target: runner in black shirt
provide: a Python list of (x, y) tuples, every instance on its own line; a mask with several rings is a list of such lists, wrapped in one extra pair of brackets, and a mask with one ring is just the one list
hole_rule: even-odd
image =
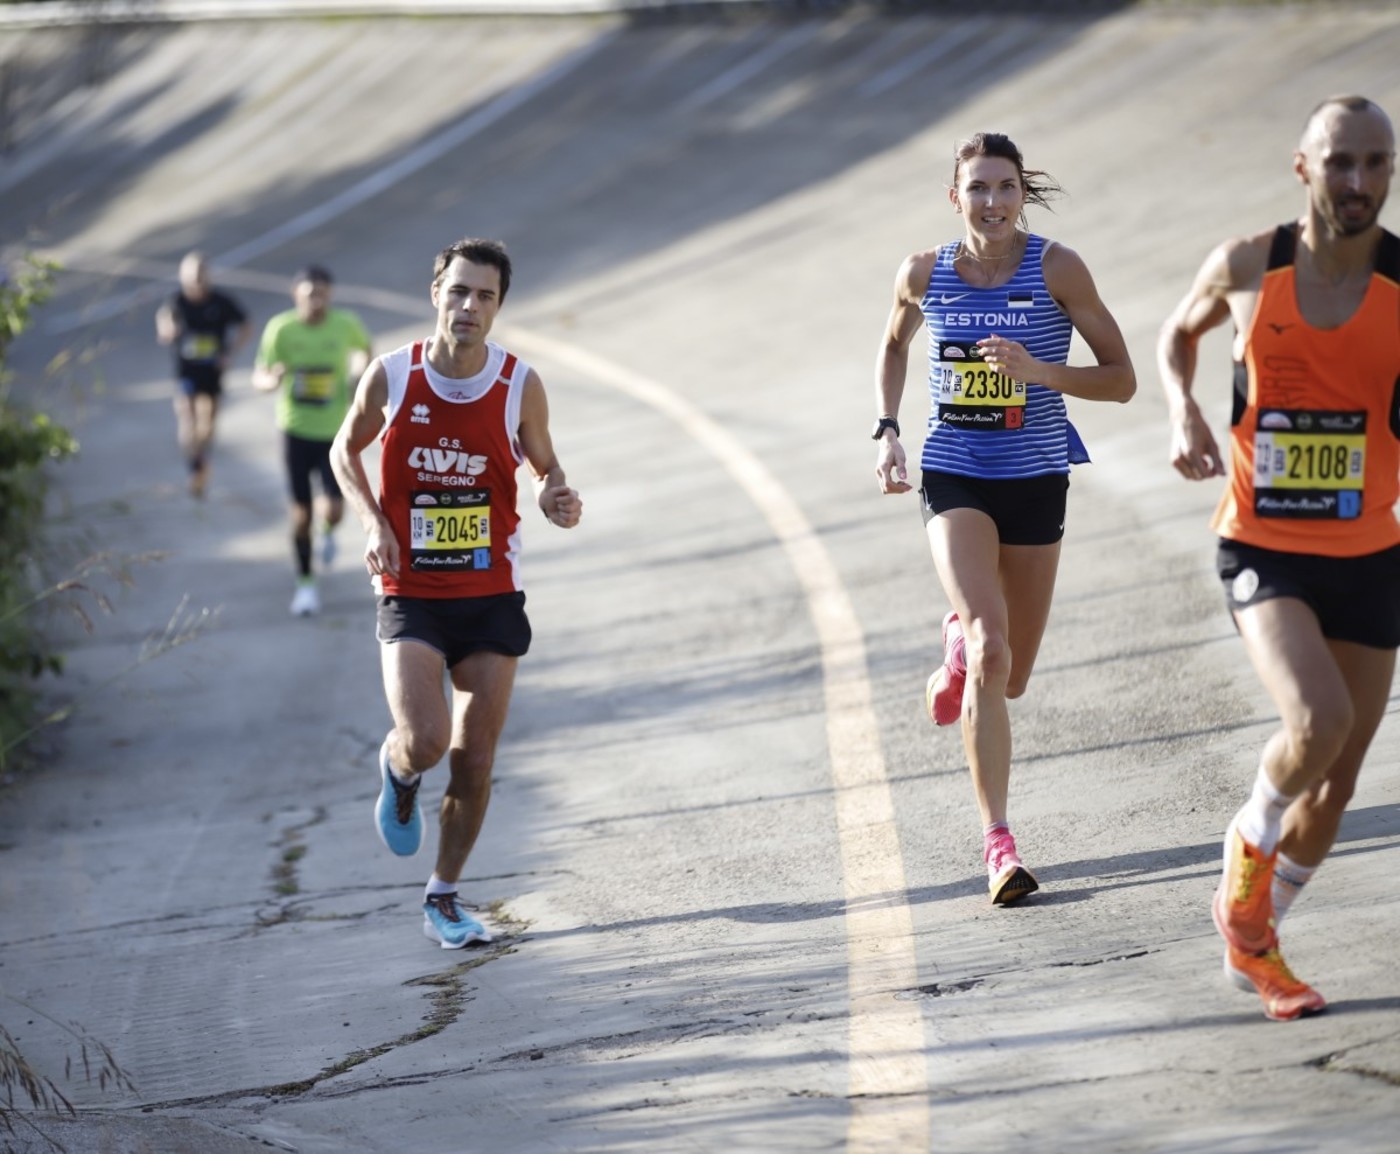
[(183, 257), (179, 270), (180, 289), (156, 312), (157, 339), (174, 349), (177, 390), (174, 401), (179, 443), (188, 463), (190, 492), (202, 498), (208, 481), (208, 452), (212, 439), (224, 372), (233, 356), (251, 338), (251, 324), (242, 306), (230, 296), (211, 287), (206, 263), (202, 253), (192, 252)]

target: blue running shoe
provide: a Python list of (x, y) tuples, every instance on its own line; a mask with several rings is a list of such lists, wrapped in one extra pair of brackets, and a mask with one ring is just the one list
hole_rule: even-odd
[(327, 570), (331, 568), (336, 558), (338, 550), (334, 527), (327, 524), (322, 527), (320, 546), (320, 559), (322, 568)]
[(406, 857), (415, 855), (421, 846), (423, 838), (423, 815), (417, 797), (421, 777), (416, 777), (411, 785), (402, 784), (389, 769), (387, 742), (381, 748), (379, 758), (382, 780), (382, 788), (375, 807), (376, 827), (382, 840), (392, 853)]
[(439, 943), (442, 949), (460, 949), (472, 942), (490, 943), (492, 937), (479, 922), (463, 910), (455, 891), (428, 897), (424, 903), (424, 932), (426, 937)]

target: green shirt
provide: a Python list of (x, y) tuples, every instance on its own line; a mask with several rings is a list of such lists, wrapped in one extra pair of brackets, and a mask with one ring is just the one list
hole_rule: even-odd
[(330, 308), (321, 322), (314, 325), (303, 322), (293, 308), (270, 318), (262, 334), (256, 363), (264, 369), (280, 362), (286, 368), (277, 402), (276, 422), (279, 429), (305, 439), (328, 442), (335, 438), (349, 405), (351, 384), (348, 379), (347, 362), (351, 350), (371, 351), (370, 337), (358, 316), (347, 310)]

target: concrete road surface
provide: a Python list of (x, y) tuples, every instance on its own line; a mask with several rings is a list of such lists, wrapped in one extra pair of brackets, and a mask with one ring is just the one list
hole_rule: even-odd
[[(1152, 351), (1155, 330), (1215, 241), (1295, 216), (1303, 201), (1289, 162), (1303, 117), (1324, 94), (1360, 90), (1400, 114), (1400, 18), (1391, 5), (941, 11), (834, 9), (816, 13), (240, 23), (0, 33), (5, 85), (0, 244), (54, 254), (66, 268), (40, 328), (12, 351), (19, 384), (74, 428), (83, 453), (59, 469), (50, 531), (67, 556), (128, 557), (129, 583), (93, 576), (114, 605), (87, 633), (60, 617), (70, 663), (49, 694), (75, 710), (0, 794), (0, 1021), (81, 1112), (46, 1129), (73, 1151), (307, 1152), (642, 1151), (1389, 1152), (1400, 1146), (1400, 907), (1387, 879), (1400, 869), (1400, 731), (1392, 702), (1336, 850), (1284, 927), (1290, 961), (1331, 999), (1327, 1015), (1284, 1026), (1224, 981), (1208, 911), (1221, 837), (1275, 721), (1220, 603), (1207, 520), (1219, 490), (1172, 474)], [(447, 954), (421, 936), (418, 900), (431, 860), (390, 858), (372, 831), (376, 751), (387, 726), (359, 529), (348, 525), (316, 619), (291, 619), (292, 568), (272, 404), (248, 388), (249, 352), (233, 370), (206, 502), (188, 498), (174, 444), (168, 364), (150, 320), (184, 250), (198, 245), (260, 323), (284, 306), (293, 269), (326, 262), (383, 351), (428, 331), (431, 257), (463, 233), (504, 237), (518, 267), (497, 335), (542, 372), (560, 454), (587, 507), (579, 529), (562, 533), (526, 509), (525, 570), (536, 645), (523, 663), (487, 825), (461, 890), (497, 936), (492, 946)], [(1029, 694), (1014, 703), (1013, 823), (1044, 889), (1018, 909), (990, 908), (960, 736), (930, 726), (921, 702), (944, 610), (913, 498), (880, 497), (873, 477), (872, 364), (896, 269), (905, 254), (960, 234), (944, 193), (954, 141), (980, 129), (1008, 131), (1071, 195), (1031, 224), (1081, 253), (1129, 338), (1141, 389), (1129, 406), (1071, 404), (1095, 463), (1075, 472), (1056, 605)], [(62, 1077), (76, 1044), (39, 1011), (107, 1043), (131, 1086)], [(1230, 355), (1223, 336), (1205, 346), (1202, 386), (1223, 429)], [(915, 369), (901, 414), (912, 450), (927, 407)], [(146, 661), (141, 648), (173, 622), (194, 636)]]

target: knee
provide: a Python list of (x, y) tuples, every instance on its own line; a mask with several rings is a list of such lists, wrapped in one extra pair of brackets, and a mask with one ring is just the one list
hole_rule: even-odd
[(448, 737), (438, 735), (404, 730), (400, 729), (400, 738), (407, 763), (407, 768), (419, 774), (433, 768), (441, 761), (448, 748)]
[[(1011, 652), (1005, 635), (999, 630), (989, 628), (985, 623), (975, 620), (965, 634), (965, 648), (968, 676), (980, 684), (995, 683), (1005, 684), (1009, 682), (1011, 667)], [(1009, 683), (1006, 694), (1013, 697)], [(1019, 692), (1025, 692), (1022, 684)]]
[(1300, 762), (1333, 757), (1342, 749), (1355, 723), (1355, 714), (1350, 700), (1343, 695), (1308, 707), (1289, 720), (1286, 725), (1289, 742)]
[(295, 536), (309, 536), (312, 518), (310, 508), (295, 502), (291, 507), (290, 516), (291, 525)]

